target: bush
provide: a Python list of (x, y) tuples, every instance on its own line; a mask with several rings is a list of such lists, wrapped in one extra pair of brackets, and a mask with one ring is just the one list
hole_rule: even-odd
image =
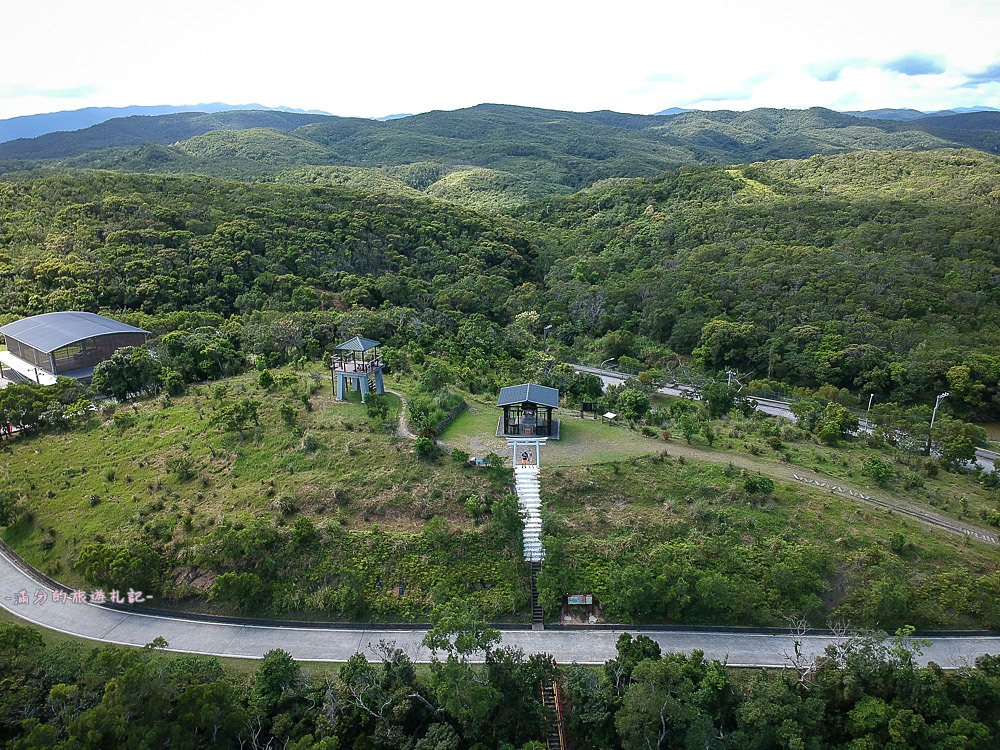
[(414, 444), (415, 451), (418, 457), (425, 460), (433, 460), (436, 456), (438, 452), (438, 448), (434, 440), (428, 437), (418, 437)]
[(294, 427), (296, 423), (297, 415), (293, 406), (286, 402), (279, 405), (279, 414), (287, 427)]
[(862, 471), (865, 475), (874, 479), (879, 485), (883, 485), (889, 482), (896, 474), (894, 467), (891, 463), (877, 457), (871, 457), (864, 461), (862, 467)]
[(774, 483), (771, 478), (763, 475), (748, 475), (744, 481), (744, 487), (746, 491), (752, 494), (768, 495), (772, 493), (774, 489)]

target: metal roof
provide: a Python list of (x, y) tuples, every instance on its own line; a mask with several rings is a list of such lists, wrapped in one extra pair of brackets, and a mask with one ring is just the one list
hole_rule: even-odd
[(358, 336), (355, 337), (337, 346), (335, 350), (362, 352), (367, 351), (381, 345), (380, 342)]
[(559, 393), (558, 389), (530, 383), (501, 388), (497, 404), (498, 407), (529, 402), (558, 409)]
[(89, 312), (68, 311), (47, 313), (19, 320), (1, 327), (0, 333), (44, 353), (49, 353), (80, 340), (89, 338), (122, 333), (141, 333), (149, 335), (148, 331)]

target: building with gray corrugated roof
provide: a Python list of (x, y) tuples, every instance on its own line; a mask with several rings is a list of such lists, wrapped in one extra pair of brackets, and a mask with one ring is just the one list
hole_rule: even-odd
[(67, 311), (47, 313), (19, 320), (1, 327), (0, 331), (6, 342), (7, 352), (0, 352), (1, 369), (5, 369), (0, 376), (12, 380), (28, 380), (44, 384), (54, 384), (57, 377), (69, 377), (89, 383), (95, 366), (109, 358), (117, 349), (128, 346), (143, 346), (149, 335), (148, 331), (89, 312)]

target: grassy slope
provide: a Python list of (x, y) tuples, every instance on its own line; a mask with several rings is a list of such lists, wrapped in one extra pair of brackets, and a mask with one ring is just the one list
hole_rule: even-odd
[[(120, 429), (109, 419), (72, 432), (14, 442), (0, 472), (5, 482), (25, 488), (33, 518), (6, 530), (3, 537), (39, 568), (73, 585), (82, 582), (71, 566), (83, 544), (95, 540), (159, 539), (172, 551), (194, 550), (220, 526), (241, 527), (258, 518), (289, 525), (302, 513), (333, 533), (348, 532), (370, 541), (374, 523), (398, 545), (426, 539), (430, 517), (446, 518), (452, 538), (478, 544), (464, 501), (472, 493), (496, 498), (508, 489), (446, 457), (431, 465), (417, 460), (406, 440), (368, 430), (360, 403), (334, 404), (322, 373), (299, 375), (298, 391), (320, 385), (312, 396), (313, 412), (304, 411), (289, 391), (260, 392), (251, 373), (224, 384), (230, 396), (248, 394), (263, 400), (261, 426), (245, 442), (208, 424), (218, 404), (214, 385), (203, 386), (165, 406), (155, 400), (119, 410), (132, 425)], [(650, 438), (564, 413), (563, 440), (543, 449), (544, 491), (553, 532), (590, 578), (585, 579), (596, 593), (606, 592), (614, 565), (655, 553), (657, 545), (682, 533), (703, 547), (713, 535), (736, 533), (735, 543), (752, 558), (768, 547), (805, 546), (833, 561), (825, 587), (827, 612), (845, 604), (857, 611), (873, 549), (905, 561), (914, 621), (932, 625), (969, 626), (979, 622), (954, 590), (958, 576), (974, 585), (997, 570), (999, 550), (873, 508), (857, 500), (789, 481), (789, 471), (811, 469), (873, 494), (968, 517), (971, 524), (980, 508), (995, 507), (997, 498), (968, 479), (948, 473), (905, 490), (905, 466), (899, 464), (900, 479), (888, 488), (876, 488), (858, 471), (868, 449), (835, 450), (786, 437), (782, 457), (767, 447), (753, 420), (720, 425), (715, 447)], [(442, 437), (446, 446), (480, 454), (507, 450), (494, 436), (497, 410), (487, 402), (471, 401), (471, 406)], [(777, 478), (775, 495), (763, 501), (749, 497), (742, 488), (744, 474), (760, 471)], [(301, 434), (288, 430), (276, 415), (281, 401), (297, 404)], [(183, 481), (167, 467), (168, 458), (189, 456), (195, 477)], [(421, 580), (431, 588), (434, 577), (447, 578), (447, 569), (429, 564), (425, 553)], [(779, 613), (762, 605), (755, 621), (775, 622)], [(424, 595), (406, 611), (415, 613), (429, 601)], [(510, 576), (503, 567), (491, 570), (486, 578)], [(729, 622), (734, 613), (719, 612), (710, 619)], [(411, 571), (414, 562), (401, 558), (394, 564)]]
[[(33, 564), (71, 584), (81, 582), (70, 566), (81, 545), (96, 539), (112, 542), (151, 533), (171, 536), (182, 545), (219, 525), (245, 524), (256, 518), (272, 519), (293, 503), (300, 513), (346, 529), (368, 529), (374, 522), (387, 532), (419, 532), (433, 515), (445, 518), (458, 529), (473, 526), (457, 497), (489, 487), (485, 477), (470, 471), (435, 469), (415, 458), (408, 443), (391, 435), (371, 432), (361, 403), (335, 403), (328, 382), (309, 398), (315, 409), (307, 413), (289, 391), (260, 392), (252, 374), (227, 381), (229, 398), (245, 394), (263, 400), (261, 426), (244, 440), (209, 424), (220, 402), (214, 396), (215, 385), (201, 386), (165, 407), (155, 400), (120, 408), (118, 414), (136, 422), (125, 428), (116, 427), (113, 419), (95, 418), (86, 428), (14, 442), (0, 472), (5, 483), (25, 488), (34, 521), (8, 528), (4, 536)], [(296, 406), (300, 429), (294, 432), (283, 425), (276, 409), (282, 401)], [(195, 477), (183, 481), (166, 466), (170, 458), (190, 457)], [(315, 381), (302, 373), (299, 390)], [(307, 448), (307, 435), (318, 447)]]

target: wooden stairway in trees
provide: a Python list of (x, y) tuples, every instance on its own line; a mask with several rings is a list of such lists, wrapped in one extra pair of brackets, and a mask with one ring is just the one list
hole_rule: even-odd
[(544, 739), (547, 750), (566, 750), (566, 740), (559, 687), (556, 679), (541, 684), (541, 696), (543, 705), (547, 710), (548, 721), (544, 731)]
[(538, 625), (537, 629), (542, 629), (544, 626), (544, 612), (542, 607), (539, 602), (536, 578), (541, 568), (541, 563), (537, 562), (530, 562), (531, 572), (531, 579), (530, 583), (531, 591), (531, 600), (532, 622), (533, 627)]

